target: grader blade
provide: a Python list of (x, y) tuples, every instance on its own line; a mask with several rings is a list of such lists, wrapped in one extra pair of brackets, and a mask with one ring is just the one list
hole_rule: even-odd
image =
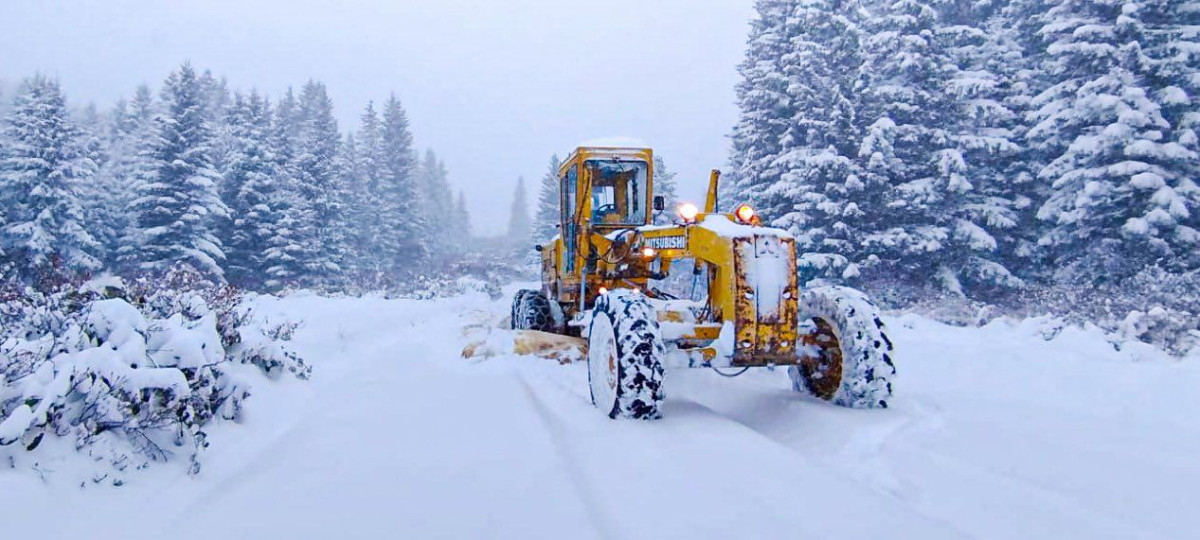
[(532, 355), (557, 361), (560, 365), (583, 359), (586, 349), (586, 340), (576, 337), (532, 330), (495, 330), (483, 336), (475, 336), (464, 348), (461, 355), (465, 358), (488, 358), (501, 355)]

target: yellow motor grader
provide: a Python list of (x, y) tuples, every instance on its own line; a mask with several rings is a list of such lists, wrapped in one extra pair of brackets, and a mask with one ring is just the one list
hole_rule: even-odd
[[(860, 292), (844, 287), (799, 288), (797, 277), (795, 240), (787, 231), (763, 226), (753, 207), (742, 203), (730, 213), (717, 212), (718, 170), (711, 173), (704, 209), (685, 203), (674, 209), (670, 225), (652, 225), (666, 210), (663, 198), (653, 196), (654, 170), (651, 148), (578, 147), (560, 167), (560, 234), (536, 248), (541, 254), (542, 290), (521, 290), (514, 296), (511, 328), (522, 333), (547, 332), (585, 337), (592, 402), (611, 418), (660, 418), (661, 386), (665, 367), (710, 367), (716, 369), (786, 366), (794, 389), (848, 407), (886, 407), (892, 392), (892, 346), (876, 308)], [(690, 297), (665, 293), (656, 285), (670, 276), (673, 264), (691, 276), (694, 291)]]

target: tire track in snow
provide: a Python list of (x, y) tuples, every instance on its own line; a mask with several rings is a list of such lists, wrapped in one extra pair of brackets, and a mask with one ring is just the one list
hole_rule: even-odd
[(522, 370), (516, 369), (517, 377), (540, 420), (546, 428), (546, 432), (552, 440), (556, 449), (557, 457), (583, 502), (592, 527), (600, 538), (615, 538), (620, 537), (606, 527), (608, 522), (600, 509), (600, 497), (591, 487), (584, 472), (579, 466), (579, 452), (573, 448), (573, 442), (567, 434), (568, 428), (544, 402), (535, 391)]
[(1028, 506), (1045, 509), (1057, 509), (1049, 513), (1057, 518), (1069, 513), (1079, 517), (1071, 523), (1103, 524), (1090, 529), (1091, 533), (1084, 533), (1075, 526), (1066, 527), (1064, 532), (1071, 531), (1073, 535), (1084, 537), (1103, 534), (1115, 538), (1130, 538), (1145, 537), (1149, 530), (1154, 536), (1169, 537), (1164, 531), (1155, 530), (1155, 524), (1134, 521), (1125, 515), (1125, 521), (1115, 519), (1102, 511), (1088, 507), (1084, 503), (1061, 490), (1039, 484), (1012, 474), (1007, 474), (986, 465), (972, 462), (944, 452), (940, 452), (906, 442), (900, 442), (897, 446), (905, 451), (916, 453), (939, 465), (941, 473), (949, 473), (961, 479), (962, 485), (989, 485), (988, 494), (995, 494), (999, 488), (1024, 495), (1004, 500), (1007, 505), (1011, 501), (1025, 502), (1031, 498), (1039, 501)]
[[(749, 394), (765, 389), (740, 387), (732, 391), (743, 395), (737, 400), (779, 401), (779, 405), (750, 407), (748, 412), (718, 410), (700, 401), (699, 397), (683, 396), (676, 399), (689, 402), (719, 417), (743, 426), (805, 458), (812, 459), (904, 502), (917, 511), (933, 519), (941, 519), (929, 513), (927, 504), (920, 499), (920, 487), (901, 479), (888, 464), (889, 446), (895, 451), (910, 452), (924, 456), (934, 467), (924, 470), (924, 476), (948, 475), (959, 479), (961, 485), (986, 485), (994, 487), (984, 491), (990, 494), (1000, 489), (1019, 495), (998, 499), (999, 504), (1011, 507), (1025, 505), (1024, 501), (1031, 499), (1039, 501), (1028, 508), (1059, 509), (1048, 517), (1061, 517), (1063, 513), (1075, 516), (1072, 523), (1104, 523), (1104, 527), (1096, 527), (1094, 531), (1121, 531), (1112, 535), (1122, 537), (1137, 537), (1155, 529), (1152, 524), (1116, 520), (1058, 489), (1047, 486), (942, 452), (925, 448), (903, 438), (903, 434), (918, 431), (938, 430), (947, 424), (939, 406), (928, 403), (918, 403), (903, 420), (856, 431), (844, 444), (842, 453), (828, 455), (812, 452), (781, 435), (770, 419), (760, 416), (763, 410), (783, 411), (794, 408), (794, 403), (826, 408), (834, 406), (815, 400), (772, 399), (769, 395), (753, 396)], [(872, 464), (867, 475), (861, 474), (864, 460)], [(871, 472), (887, 475), (881, 478), (869, 476)], [(688, 394), (707, 394), (707, 392), (691, 392)]]
[[(798, 423), (804, 422), (805, 412), (832, 412), (840, 416), (851, 411), (791, 390), (777, 390), (756, 384), (738, 384), (728, 380), (715, 381), (689, 375), (685, 380), (681, 399), (689, 401), (713, 414), (740, 425), (806, 458), (821, 462), (841, 470), (843, 474), (898, 499), (907, 499), (905, 494), (913, 488), (899, 478), (884, 459), (886, 446), (900, 433), (919, 428), (927, 422), (938, 423), (941, 415), (919, 420), (909, 417), (883, 422), (876, 417), (873, 424), (863, 425), (851, 432), (836, 454), (815, 451), (813, 446), (801, 444), (787, 436), (787, 432), (794, 432)], [(722, 407), (707, 403), (713, 396), (738, 402), (732, 407)], [(848, 468), (834, 458), (853, 461), (854, 467)], [(703, 391), (693, 385), (703, 382)], [(869, 411), (873, 416), (878, 417), (878, 411)], [(830, 447), (822, 441), (822, 448)], [(812, 442), (806, 438), (802, 443)]]
[[(820, 455), (816, 455), (798, 448), (775, 436), (735, 417), (721, 412), (689, 397), (678, 397), (676, 402), (688, 404), (694, 410), (701, 411), (716, 420), (737, 426), (752, 437), (764, 443), (783, 450), (797, 459), (806, 467), (812, 467), (812, 461), (830, 466), (825, 469), (844, 480), (846, 484), (857, 484), (895, 500), (922, 517), (939, 524), (964, 536), (971, 536), (969, 532), (964, 530), (956, 524), (936, 515), (931, 514), (915, 504), (898, 488), (888, 488), (850, 473), (840, 466), (834, 466)], [(890, 479), (886, 482), (890, 484), (900, 482), (889, 471)]]
[[(708, 440), (709, 432), (729, 430), (718, 428), (718, 424), (732, 427), (735, 432), (747, 435), (723, 440), (728, 443), (711, 449), (727, 453), (730, 447), (744, 446), (761, 450), (749, 450), (749, 455), (786, 455), (782, 467), (796, 471), (797, 476), (807, 476), (803, 471), (818, 469), (809, 455), (770, 437), (703, 404), (687, 398), (673, 396), (667, 400), (667, 419), (653, 422), (615, 421), (604, 418), (578, 391), (586, 382), (572, 373), (567, 378), (553, 375), (565, 371), (564, 366), (543, 369), (543, 364), (520, 363), (513, 366), (552, 437), (562, 450), (561, 455), (586, 500), (597, 509), (592, 513), (600, 523), (625, 523), (612, 519), (620, 514), (609, 506), (594, 503), (618, 501), (604, 486), (605, 480), (587, 466), (588, 461), (577, 461), (588, 454), (579, 448), (578, 436), (587, 435), (585, 430), (572, 429), (561, 408), (553, 408), (546, 400), (546, 391), (562, 394), (562, 402), (569, 405), (571, 412), (593, 415), (602, 432), (614, 429), (613, 440), (620, 440), (629, 434), (626, 428), (649, 428), (648, 432), (639, 431), (638, 440), (648, 437), (658, 445), (652, 461), (667, 459), (660, 464), (668, 469), (664, 477), (654, 481), (652, 476), (637, 482), (656, 491), (666, 486), (655, 485), (679, 470), (679, 463), (687, 463), (687, 456), (702, 452), (713, 443)], [(769, 480), (755, 476), (741, 476), (736, 484), (724, 484), (722, 496), (744, 501), (764, 498), (778, 504), (778, 494), (791, 493), (788, 497), (803, 500), (825, 497), (821, 489), (806, 488), (796, 491), (797, 484), (781, 479)], [(902, 503), (901, 510), (930, 524), (936, 524), (941, 534), (934, 537), (961, 537), (967, 534), (951, 523)], [(829, 467), (824, 474), (837, 477), (837, 483), (845, 486), (834, 491), (876, 490), (855, 479), (839, 473), (839, 469)], [(630, 530), (602, 531), (605, 537), (620, 537), (643, 530), (635, 528)], [(759, 520), (773, 514), (765, 505), (756, 510)], [(728, 488), (737, 486), (738, 493), (729, 492)], [(680, 420), (688, 426), (680, 432)], [(609, 436), (601, 433), (596, 435), (608, 440)], [(639, 453), (643, 460), (651, 456)], [(777, 493), (775, 497), (769, 496), (767, 492)]]

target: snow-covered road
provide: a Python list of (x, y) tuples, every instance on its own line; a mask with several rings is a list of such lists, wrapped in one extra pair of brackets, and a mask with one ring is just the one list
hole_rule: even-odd
[(707, 371), (669, 371), (663, 421), (611, 421), (589, 405), (585, 365), (565, 365), (531, 357), (460, 358), (465, 324), (506, 314), (508, 303), (471, 296), (433, 301), (296, 297), (262, 300), (261, 309), (305, 320), (294, 345), (315, 366), (313, 380), (259, 384), (242, 425), (226, 424), (213, 428), (203, 474), (192, 478), (169, 466), (153, 468), (119, 488), (85, 488), (28, 474), (0, 473), (0, 526), (5, 538), (590, 538), (942, 538), (1194, 538), (1200, 478), (1200, 362), (1168, 360), (1142, 347), (1117, 351), (1097, 333), (1068, 328), (1048, 342), (1038, 321), (970, 329), (949, 327), (910, 315), (888, 319), (897, 344), (899, 377), (892, 410), (847, 410), (795, 395), (782, 371), (759, 370), (731, 380)]

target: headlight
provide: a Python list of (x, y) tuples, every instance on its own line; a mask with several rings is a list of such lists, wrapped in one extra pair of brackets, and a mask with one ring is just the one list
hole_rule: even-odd
[(699, 213), (699, 209), (695, 204), (689, 203), (684, 203), (678, 207), (678, 214), (685, 223), (691, 223), (695, 221), (697, 216)]
[(753, 224), (756, 214), (754, 209), (749, 204), (741, 204), (735, 211), (735, 215), (738, 220), (739, 221), (745, 224)]

